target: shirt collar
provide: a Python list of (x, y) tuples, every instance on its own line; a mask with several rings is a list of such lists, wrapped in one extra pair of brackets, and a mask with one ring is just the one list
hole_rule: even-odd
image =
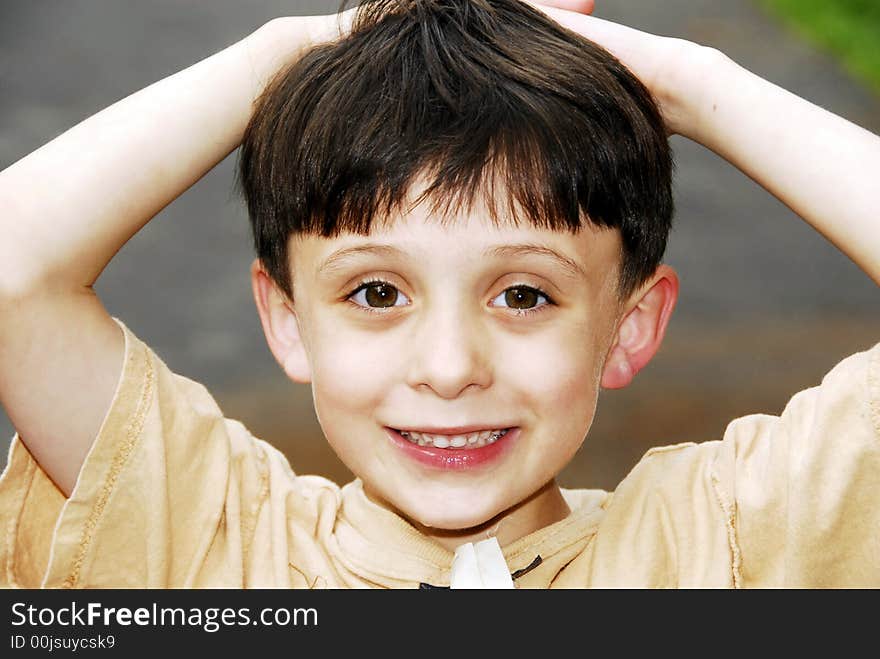
[[(332, 552), (336, 561), (361, 578), (381, 586), (392, 588), (419, 587), (422, 583), (441, 587), (449, 585), (453, 553), (419, 531), (401, 516), (371, 501), (364, 492), (362, 480), (356, 479), (342, 488), (342, 504), (334, 530)], [(531, 566), (529, 581), (535, 583), (552, 580), (561, 567), (557, 555), (581, 551), (593, 535), (603, 515), (608, 493), (598, 490), (561, 490), (572, 512), (564, 519), (525, 536), (501, 548), (511, 572), (525, 574)]]

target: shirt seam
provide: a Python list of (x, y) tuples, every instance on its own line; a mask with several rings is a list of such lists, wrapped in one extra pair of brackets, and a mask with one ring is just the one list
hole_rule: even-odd
[(730, 503), (723, 490), (722, 484), (713, 464), (711, 475), (712, 488), (725, 519), (726, 534), (730, 551), (730, 568), (734, 589), (742, 589), (741, 561), (741, 552), (738, 541), (736, 529), (736, 515), (735, 508)]
[(867, 374), (868, 394), (868, 400), (869, 414), (875, 439), (880, 439), (880, 345), (872, 351), (869, 361)]
[(250, 560), (251, 552), (259, 516), (265, 503), (269, 499), (270, 490), (267, 461), (265, 453), (260, 449), (258, 456), (259, 481), (260, 480), (259, 490), (248, 519), (243, 523), (242, 536), (243, 547), (242, 548), (242, 557), (246, 571)]
[[(17, 540), (18, 528), (21, 516), (21, 509), (18, 514), (10, 516), (6, 531), (6, 554), (7, 558), (5, 568), (8, 583), (11, 588), (21, 588), (16, 576), (14, 556), (14, 551)], [(22, 504), (26, 499), (29, 491), (33, 483), (36, 467), (34, 462), (30, 461), (26, 466), (26, 476), (25, 481), (20, 489)], [(9, 463), (12, 463), (12, 446), (9, 452)]]
[(132, 452), (138, 438), (142, 431), (149, 404), (153, 397), (154, 379), (154, 371), (152, 361), (147, 354), (145, 360), (146, 364), (142, 390), (134, 412), (126, 428), (124, 440), (113, 457), (110, 469), (83, 527), (71, 571), (62, 584), (62, 588), (77, 588), (83, 563), (93, 541), (94, 535), (109, 500), (115, 488), (120, 474)]

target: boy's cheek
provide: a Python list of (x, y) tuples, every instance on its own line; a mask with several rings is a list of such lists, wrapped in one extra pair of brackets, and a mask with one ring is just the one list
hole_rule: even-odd
[(393, 364), (394, 354), (381, 345), (367, 347), (361, 341), (360, 345), (345, 343), (336, 344), (331, 350), (319, 351), (314, 355), (313, 366), (313, 386), (327, 399), (341, 406), (377, 405), (393, 376), (395, 365)]
[[(496, 381), (505, 379), (521, 383), (525, 391), (540, 397), (548, 396), (561, 406), (573, 403), (580, 397), (588, 397), (599, 388), (597, 374), (601, 370), (596, 363), (599, 359), (588, 342), (580, 337), (557, 335), (548, 340), (516, 346), (515, 358), (502, 361), (503, 367), (496, 372)], [(509, 358), (514, 355), (514, 346), (510, 346)]]

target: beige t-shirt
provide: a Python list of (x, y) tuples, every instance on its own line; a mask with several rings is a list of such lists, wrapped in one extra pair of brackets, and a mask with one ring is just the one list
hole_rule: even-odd
[[(114, 399), (69, 500), (64, 498), (15, 436), (0, 484), (0, 585), (30, 587), (417, 587), (421, 584), (448, 586), (453, 554), (421, 534), (404, 519), (368, 500), (358, 479), (342, 487), (317, 476), (296, 476), (282, 454), (224, 415), (204, 387), (174, 373), (120, 322), (125, 335), (125, 362)], [(564, 490), (572, 512), (567, 518), (502, 548), (519, 588), (640, 586), (659, 587), (880, 587), (880, 344), (844, 360), (825, 377), (821, 385), (795, 395), (780, 416), (754, 415), (733, 421), (721, 440), (651, 449), (612, 494), (597, 490)]]

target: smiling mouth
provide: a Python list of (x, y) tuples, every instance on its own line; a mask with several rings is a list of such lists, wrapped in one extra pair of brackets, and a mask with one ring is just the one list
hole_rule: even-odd
[(432, 447), (444, 449), (476, 449), (491, 445), (507, 434), (510, 428), (492, 430), (486, 430), (453, 435), (441, 435), (411, 431), (395, 430), (398, 434), (412, 444), (424, 447)]

